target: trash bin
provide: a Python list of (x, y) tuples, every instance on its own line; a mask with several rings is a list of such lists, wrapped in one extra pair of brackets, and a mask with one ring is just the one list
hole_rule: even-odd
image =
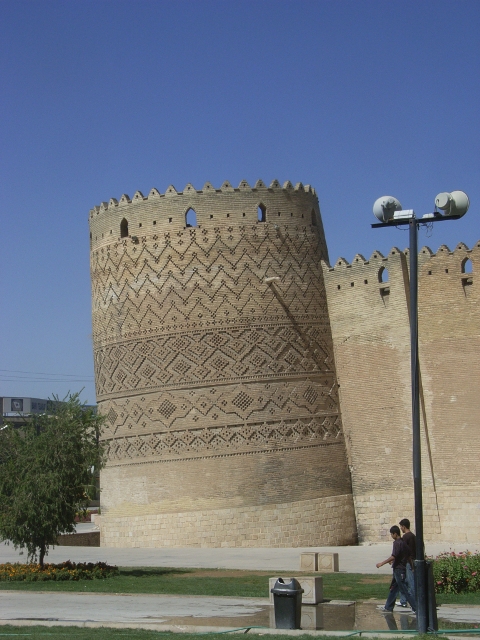
[(302, 594), (304, 591), (301, 587), (299, 582), (294, 578), (290, 578), (290, 582), (285, 582), (283, 578), (279, 578), (271, 590), (274, 601), (275, 625), (276, 629), (300, 629), (301, 615)]

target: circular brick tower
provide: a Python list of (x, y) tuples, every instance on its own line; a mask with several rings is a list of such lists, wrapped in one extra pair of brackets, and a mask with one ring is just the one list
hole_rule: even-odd
[(236, 189), (226, 182), (217, 190), (208, 182), (199, 192), (190, 184), (180, 193), (170, 186), (163, 195), (153, 188), (146, 198), (140, 193), (96, 206), (90, 213), (91, 266), (95, 373), (98, 408), (107, 418), (103, 437), (107, 444), (108, 461), (102, 473), (101, 543), (112, 546), (278, 546), (309, 546), (351, 544), (357, 535), (344, 438), (341, 425), (331, 335), (321, 263), (328, 258), (317, 197), (312, 187), (274, 181), (268, 188), (259, 180), (252, 189), (244, 180)]

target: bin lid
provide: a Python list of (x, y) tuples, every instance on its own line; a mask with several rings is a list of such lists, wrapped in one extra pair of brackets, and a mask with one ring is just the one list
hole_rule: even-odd
[(290, 595), (292, 596), (305, 591), (301, 587), (299, 581), (294, 578), (286, 579), (278, 578), (274, 586), (271, 590), (271, 593), (279, 595)]

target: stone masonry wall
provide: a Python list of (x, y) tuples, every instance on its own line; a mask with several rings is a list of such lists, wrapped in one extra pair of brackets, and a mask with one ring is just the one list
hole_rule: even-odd
[(99, 410), (108, 417), (104, 435), (108, 448), (108, 463), (102, 474), (102, 541), (145, 546), (222, 545), (234, 546), (346, 544), (356, 540), (351, 486), (340, 414), (332, 343), (321, 263), (328, 258), (316, 193), (309, 186), (273, 183), (268, 188), (259, 180), (253, 188), (243, 181), (236, 190), (227, 182), (218, 190), (208, 183), (199, 192), (189, 185), (180, 193), (170, 186), (163, 195), (153, 188), (146, 198), (139, 192), (94, 208), (90, 213), (92, 308), (96, 387)]
[[(346, 545), (353, 544), (356, 539), (355, 515), (350, 495), (314, 500), (268, 505), (261, 509), (256, 506), (210, 510), (197, 510), (192, 512), (126, 517), (115, 517), (108, 528), (101, 525), (101, 546), (118, 547), (189, 547), (292, 547)], [(318, 542), (319, 522), (322, 529), (321, 543)]]
[[(352, 480), (359, 540), (364, 542), (387, 540), (389, 527), (404, 516), (414, 522), (413, 501), (408, 280), (408, 253), (394, 248), (386, 258), (376, 251), (369, 260), (358, 254), (350, 264), (341, 257), (332, 269), (324, 264), (329, 313), (331, 322), (341, 406)], [(480, 522), (480, 479), (478, 473), (478, 460), (480, 456), (480, 327), (478, 271), (480, 264), (480, 242), (471, 251), (461, 242), (453, 252), (443, 245), (434, 255), (426, 246), (419, 253), (419, 352), (421, 383), (422, 475), (424, 490), (425, 539), (461, 542), (477, 539)], [(468, 272), (468, 264), (473, 265), (473, 272)]]

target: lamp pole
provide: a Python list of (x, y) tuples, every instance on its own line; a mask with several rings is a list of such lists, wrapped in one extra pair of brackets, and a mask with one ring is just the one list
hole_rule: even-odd
[(417, 632), (426, 633), (429, 628), (436, 626), (436, 613), (432, 612), (435, 607), (433, 602), (429, 606), (427, 573), (426, 569), (424, 545), (422, 481), (421, 470), (421, 444), (419, 384), (418, 327), (418, 225), (423, 224), (458, 219), (465, 214), (469, 206), (469, 200), (464, 192), (440, 193), (435, 199), (436, 207), (448, 212), (445, 216), (436, 211), (432, 214), (427, 214), (418, 220), (413, 210), (403, 211), (399, 202), (394, 198), (387, 196), (376, 201), (374, 207), (374, 215), (383, 222), (372, 224), (372, 228), (409, 225), (409, 259), (410, 265), (409, 276), (410, 310), (411, 384), (414, 500), (416, 546), (415, 573), (417, 616)]
[(423, 505), (421, 463), (421, 440), (419, 394), (419, 368), (418, 345), (418, 225), (415, 214), (409, 221), (409, 238), (410, 282), (409, 286), (410, 296), (410, 330), (411, 352), (411, 379), (412, 413), (413, 463), (414, 502), (416, 546), (415, 574), (417, 605), (417, 630), (422, 633), (426, 633), (428, 628), (427, 589), (425, 563), (423, 521)]

